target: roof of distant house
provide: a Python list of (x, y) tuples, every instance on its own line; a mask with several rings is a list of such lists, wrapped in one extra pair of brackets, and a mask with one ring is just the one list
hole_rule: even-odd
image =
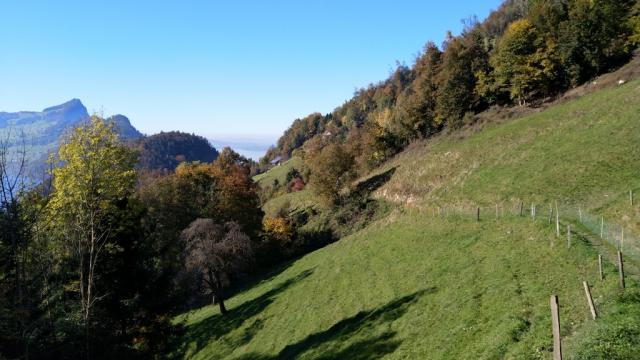
[(275, 164), (279, 163), (282, 159), (282, 157), (280, 156), (278, 156), (274, 158), (271, 162), (271, 164)]

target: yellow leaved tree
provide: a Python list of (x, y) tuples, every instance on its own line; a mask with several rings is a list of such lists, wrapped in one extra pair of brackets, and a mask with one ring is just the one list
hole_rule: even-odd
[(73, 130), (63, 142), (58, 151), (58, 166), (52, 170), (53, 182), (53, 193), (48, 206), (49, 216), (56, 231), (61, 237), (64, 248), (77, 263), (78, 275), (77, 283), (79, 288), (81, 317), (88, 335), (91, 324), (92, 309), (101, 296), (95, 292), (95, 281), (99, 260), (110, 237), (110, 226), (106, 218), (116, 209), (116, 203), (127, 198), (135, 188), (136, 174), (134, 167), (136, 159), (135, 152), (122, 144), (112, 124), (94, 115), (89, 121)]

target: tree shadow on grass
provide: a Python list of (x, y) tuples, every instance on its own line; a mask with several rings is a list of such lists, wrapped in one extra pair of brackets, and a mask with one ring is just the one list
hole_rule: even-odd
[(240, 284), (225, 290), (228, 298), (238, 295), (238, 294), (265, 283), (269, 283), (292, 266), (301, 256), (289, 259), (274, 265), (263, 268), (253, 275), (243, 280)]
[[(376, 332), (377, 329), (402, 317), (415, 302), (422, 296), (435, 292), (437, 288), (431, 287), (394, 300), (376, 309), (360, 312), (354, 316), (340, 321), (326, 330), (309, 335), (304, 339), (294, 344), (288, 345), (275, 356), (266, 355), (255, 353), (246, 354), (237, 359), (246, 360), (260, 360), (295, 359), (304, 354), (310, 355), (312, 358), (325, 360), (336, 359), (353, 359), (357, 360), (376, 359), (393, 352), (401, 345), (401, 340), (396, 339), (396, 332), (389, 330), (381, 332)], [(359, 338), (354, 342), (346, 346), (342, 345), (354, 339)]]
[[(228, 313), (224, 315), (217, 313), (202, 320), (186, 327), (184, 334), (181, 339), (181, 342), (175, 351), (179, 354), (184, 354), (189, 350), (196, 354), (208, 344), (218, 339), (241, 326), (246, 321), (256, 316), (269, 306), (274, 300), (276, 296), (289, 288), (296, 283), (308, 277), (313, 273), (313, 269), (308, 269), (289, 279), (279, 284), (261, 295), (234, 308), (230, 308)], [(249, 342), (262, 327), (263, 323), (263, 319), (256, 319), (252, 324), (245, 328), (242, 334), (231, 340), (233, 348)]]
[(352, 197), (356, 196), (361, 197), (368, 197), (372, 193), (389, 181), (395, 172), (397, 167), (393, 167), (388, 170), (382, 173), (373, 176), (362, 181), (357, 184), (352, 192)]

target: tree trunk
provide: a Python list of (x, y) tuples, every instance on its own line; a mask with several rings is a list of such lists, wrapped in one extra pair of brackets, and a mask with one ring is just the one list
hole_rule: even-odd
[(229, 311), (226, 308), (222, 299), (219, 299), (218, 303), (221, 314), (225, 314)]
[(223, 290), (222, 286), (218, 286), (217, 289), (215, 297), (217, 298), (218, 303), (221, 314), (225, 315), (228, 311), (225, 306), (224, 303), (224, 299)]

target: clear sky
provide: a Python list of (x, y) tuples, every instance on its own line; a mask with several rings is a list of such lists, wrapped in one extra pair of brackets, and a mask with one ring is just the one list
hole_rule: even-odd
[(386, 78), (398, 60), (410, 65), (428, 39), (441, 43), (447, 30), (459, 33), (462, 19), (474, 15), (482, 19), (500, 4), (500, 0), (424, 1), (272, 0), (184, 1), (63, 1), (3, 0), (0, 4), (0, 111), (37, 110), (76, 98), (80, 98), (90, 111), (101, 111), (106, 115), (117, 113), (125, 114), (139, 130), (149, 134), (164, 130), (180, 130), (220, 139), (275, 139), (295, 119), (316, 111), (326, 114), (351, 97), (355, 89)]

